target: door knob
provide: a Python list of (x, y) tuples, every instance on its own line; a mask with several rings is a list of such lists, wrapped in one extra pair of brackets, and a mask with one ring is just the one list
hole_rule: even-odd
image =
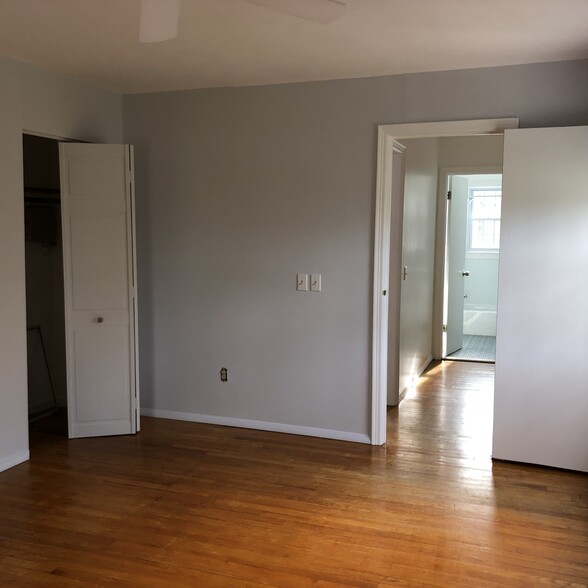
[(96, 320), (97, 323), (103, 323), (103, 319), (104, 321), (103, 317), (97, 317)]
[(471, 274), (470, 273), (468, 270), (464, 270), (461, 272), (462, 276), (467, 277)]

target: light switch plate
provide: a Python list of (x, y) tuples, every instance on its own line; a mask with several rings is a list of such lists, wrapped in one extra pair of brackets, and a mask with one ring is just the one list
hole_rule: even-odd
[(310, 281), (310, 290), (314, 292), (321, 292), (321, 274), (311, 274)]
[(297, 274), (297, 285), (296, 289), (299, 291), (308, 291), (309, 287), (309, 278), (308, 274)]

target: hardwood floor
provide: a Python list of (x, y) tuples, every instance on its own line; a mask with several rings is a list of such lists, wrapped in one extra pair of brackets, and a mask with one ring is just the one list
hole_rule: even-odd
[(588, 578), (588, 475), (490, 461), (493, 365), (449, 362), (432, 367), (398, 409), (389, 409), (389, 443), (385, 448), (272, 433), (145, 418), (139, 436), (68, 441), (60, 435), (57, 420), (37, 424), (31, 438), (31, 461), (0, 474), (0, 586), (278, 587), (287, 588), (321, 587), (452, 586), (586, 586)]

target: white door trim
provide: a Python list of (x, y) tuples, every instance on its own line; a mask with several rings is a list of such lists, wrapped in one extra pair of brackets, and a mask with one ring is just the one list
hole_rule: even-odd
[(133, 351), (131, 358), (132, 376), (133, 380), (132, 387), (134, 398), (135, 433), (140, 431), (140, 397), (139, 374), (139, 355), (138, 344), (139, 340), (138, 325), (137, 269), (136, 223), (135, 182), (134, 149), (134, 145), (126, 145), (127, 155), (127, 159), (129, 166), (129, 175), (128, 179), (130, 183), (128, 193), (128, 197), (129, 213), (127, 218), (128, 228), (128, 246), (131, 256), (131, 262), (129, 268), (129, 302), (130, 316), (132, 321), (131, 336), (131, 347)]
[[(377, 195), (388, 194), (387, 198), (377, 198), (376, 208), (374, 264), (373, 307), (374, 317), (372, 335), (372, 423), (371, 444), (381, 444), (385, 442), (386, 424), (388, 349), (389, 286), (390, 244), (392, 194), (392, 152), (404, 152), (404, 147), (389, 135), (379, 132), (378, 150)], [(382, 442), (375, 443), (373, 439), (379, 439), (383, 432), (384, 438)], [(393, 309), (394, 314), (399, 314), (399, 305)], [(395, 239), (401, 245), (401, 234)], [(388, 157), (388, 166), (381, 158)], [(400, 258), (394, 264), (400, 265)], [(399, 289), (399, 282), (394, 286)]]
[[(390, 223), (392, 175), (392, 156), (396, 140), (423, 138), (502, 134), (507, 129), (518, 128), (518, 118), (491, 119), (397, 124), (378, 125), (378, 136), (374, 250), (373, 293), (372, 350), (372, 408), (371, 441), (372, 445), (383, 445), (386, 441), (387, 366), (388, 317), (389, 313), (388, 305), (390, 258)], [(395, 321), (398, 326), (399, 318), (396, 311)], [(398, 264), (396, 275), (401, 270)], [(394, 266), (399, 263), (393, 260)]]

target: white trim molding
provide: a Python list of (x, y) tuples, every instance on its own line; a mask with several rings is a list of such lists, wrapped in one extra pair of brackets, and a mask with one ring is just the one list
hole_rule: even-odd
[(30, 459), (30, 454), (28, 450), (6, 458), (0, 460), (0, 472), (2, 472), (27, 461)]
[[(386, 394), (375, 394), (375, 390), (386, 391), (387, 383), (388, 328), (389, 302), (390, 233), (392, 178), (391, 168), (393, 152), (404, 152), (404, 147), (382, 131), (380, 126), (378, 141), (378, 158), (376, 212), (374, 256), (373, 314), (379, 318), (373, 322), (372, 335), (372, 424), (371, 444), (380, 444), (385, 443), (386, 429)], [(390, 162), (390, 173), (385, 173), (388, 166), (380, 158), (388, 157)], [(383, 437), (384, 441), (375, 443), (374, 439), (381, 439)], [(385, 194), (391, 195), (386, 199)]]
[[(372, 396), (371, 445), (383, 445), (386, 441), (387, 367), (389, 311), (388, 307), (390, 262), (390, 223), (393, 151), (398, 149), (398, 140), (409, 139), (481, 135), (503, 134), (505, 130), (518, 128), (518, 118), (489, 119), (378, 125), (378, 132), (374, 249), (372, 331)], [(398, 316), (395, 310), (395, 328), (398, 328)]]
[(323, 438), (367, 444), (371, 444), (369, 435), (365, 434), (286, 424), (229, 417), (154, 409), (141, 408), (141, 416), (217, 425), (275, 432)]
[(502, 118), (498, 119), (489, 119), (435, 122), (388, 124), (379, 125), (378, 129), (387, 136), (397, 140), (407, 139), (430, 138), (461, 136), (503, 134), (505, 130), (518, 128), (519, 122), (519, 118)]

